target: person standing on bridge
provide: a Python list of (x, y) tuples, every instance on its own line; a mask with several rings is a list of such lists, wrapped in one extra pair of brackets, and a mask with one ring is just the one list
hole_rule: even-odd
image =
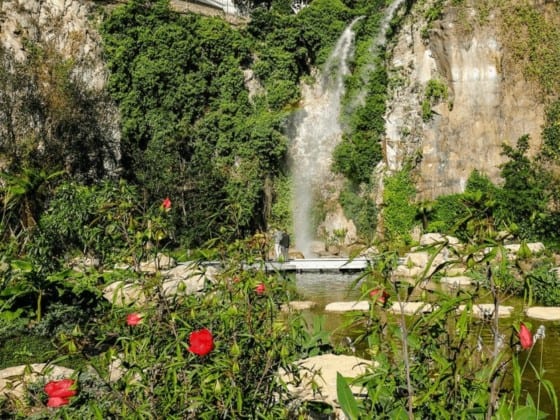
[(282, 232), (282, 235), (280, 243), (283, 260), (286, 263), (289, 259), (289, 254), (290, 238), (288, 233), (286, 232)]
[(274, 245), (275, 257), (277, 261), (279, 261), (282, 255), (282, 248), (281, 243), (283, 235), (283, 232), (279, 230), (275, 230), (274, 233)]

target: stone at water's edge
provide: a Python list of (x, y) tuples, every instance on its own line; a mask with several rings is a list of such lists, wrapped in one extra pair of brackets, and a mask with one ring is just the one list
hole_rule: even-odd
[[(495, 308), (494, 309), (494, 304), (477, 304), (472, 306), (472, 312), (474, 316), (484, 319), (493, 317)], [(512, 306), (508, 306), (500, 305), (498, 308), (498, 318), (510, 317), (512, 314), (514, 308)], [(463, 311), (467, 308), (465, 305), (461, 305), (457, 308), (459, 312)]]
[(295, 311), (299, 311), (311, 309), (316, 306), (316, 303), (312, 301), (291, 301), (286, 304), (281, 305), (281, 310), (284, 312)]
[(36, 363), (38, 364), (23, 365), (7, 368), (0, 371), (0, 396), (7, 395), (21, 400), (24, 397), (26, 385), (38, 381), (40, 377), (44, 377), (46, 381), (67, 378), (71, 377), (76, 372), (72, 369), (55, 365), (49, 365), (45, 363)]
[[(368, 368), (373, 368), (372, 362), (355, 356), (343, 355), (324, 354), (301, 360), (295, 363), (299, 368), (299, 374), (296, 379), (293, 374), (282, 369), (279, 373), (281, 380), (287, 384), (289, 392), (295, 397), (301, 401), (322, 401), (332, 406), (335, 410), (336, 418), (345, 418), (339, 407), (338, 402), (336, 382), (337, 372), (346, 378), (354, 378), (367, 372)], [(361, 387), (352, 386), (351, 389), (353, 393), (358, 395), (362, 393)]]
[(556, 321), (560, 320), (560, 307), (532, 307), (527, 309), (526, 315), (531, 318), (550, 321)]
[(402, 313), (406, 315), (413, 315), (415, 314), (430, 313), (438, 306), (427, 302), (394, 302), (389, 311), (398, 314)]
[[(161, 287), (163, 297), (170, 298), (198, 293), (202, 291), (206, 282), (215, 282), (218, 274), (216, 267), (201, 267), (194, 263), (183, 263), (178, 265), (171, 259), (166, 259), (160, 255), (158, 265), (173, 266), (169, 269), (159, 271), (163, 279)], [(141, 306), (147, 303), (145, 294), (141, 284), (136, 283), (132, 280), (128, 283), (121, 281), (113, 282), (104, 289), (103, 294), (105, 298), (115, 305), (122, 306), (126, 306), (130, 305)], [(153, 262), (144, 266), (144, 268), (151, 267), (148, 273), (154, 275), (158, 272), (156, 265)]]
[(474, 283), (473, 279), (467, 276), (450, 276), (448, 277), (442, 277), (440, 280), (441, 283), (453, 286), (468, 286)]
[(329, 303), (325, 308), (325, 312), (339, 312), (360, 311), (369, 311), (370, 307), (370, 303), (367, 301), (349, 301), (347, 302), (337, 302)]

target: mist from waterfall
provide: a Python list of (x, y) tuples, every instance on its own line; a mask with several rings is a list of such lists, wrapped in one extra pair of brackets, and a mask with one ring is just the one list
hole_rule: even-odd
[(290, 167), (293, 184), (293, 211), (295, 247), (307, 257), (311, 255), (311, 245), (315, 237), (311, 215), (313, 205), (321, 187), (327, 184), (332, 175), (330, 170), (332, 162), (332, 155), (335, 147), (341, 139), (342, 131), (339, 121), (340, 103), (344, 93), (344, 77), (350, 73), (347, 63), (351, 55), (354, 37), (353, 26), (361, 18), (357, 18), (346, 28), (338, 40), (334, 49), (323, 68), (322, 74), (313, 86), (305, 86), (303, 93), (302, 107), (294, 116), (295, 134), (292, 138), (289, 154), (290, 158)]

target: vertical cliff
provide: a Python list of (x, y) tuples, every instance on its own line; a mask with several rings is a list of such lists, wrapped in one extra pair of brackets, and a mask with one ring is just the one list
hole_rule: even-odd
[(119, 142), (120, 136), (118, 110), (109, 98), (105, 89), (108, 76), (102, 56), (101, 40), (97, 29), (101, 16), (101, 9), (92, 2), (68, 0), (3, 0), (0, 4), (0, 166), (7, 168), (20, 165), (27, 165), (28, 161), (49, 162), (51, 167), (63, 167), (70, 174), (82, 179), (94, 179), (116, 172), (120, 155)]
[[(503, 30), (503, 8), (473, 6), (444, 7), (438, 19), (427, 23), (425, 16), (433, 2), (418, 2), (404, 22), (391, 49), (389, 63), (393, 87), (386, 117), (386, 138), (385, 142), (386, 164), (389, 170), (398, 170), (407, 159), (416, 162), (418, 199), (429, 199), (445, 194), (463, 192), (468, 175), (475, 169), (487, 174), (493, 181), (499, 182), (499, 167), (504, 161), (501, 151), (502, 142), (512, 145), (524, 134), (530, 134), (533, 149), (539, 145), (544, 115), (543, 96), (536, 83), (523, 76), (523, 67), (512, 60)], [(446, 87), (446, 95), (435, 98), (426, 90), (430, 83)]]

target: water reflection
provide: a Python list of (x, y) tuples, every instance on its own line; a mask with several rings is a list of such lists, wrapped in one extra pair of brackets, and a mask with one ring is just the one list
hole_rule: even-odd
[[(310, 320), (316, 315), (324, 316), (327, 331), (336, 332), (334, 339), (335, 345), (344, 341), (345, 336), (353, 336), (355, 332), (340, 330), (350, 316), (338, 313), (327, 313), (323, 310), (328, 303), (342, 301), (353, 301), (361, 298), (359, 283), (360, 274), (328, 273), (299, 273), (294, 275), (296, 287), (303, 300), (313, 301), (316, 305), (314, 309), (306, 312), (305, 316)], [(544, 372), (544, 378), (551, 381), (556, 390), (560, 392), (560, 322), (546, 322), (528, 319), (522, 314), (523, 306), (523, 300), (513, 297), (502, 303), (514, 307), (513, 318), (500, 318), (500, 329), (506, 338), (506, 345), (512, 330), (512, 324), (520, 318), (535, 333), (540, 324), (544, 325), (546, 329), (546, 339), (538, 340), (532, 350), (521, 352), (519, 359), (521, 367), (529, 354), (529, 361), (538, 370), (541, 365), (541, 356)], [(522, 385), (524, 392), (530, 392), (536, 405), (540, 397), (540, 407), (542, 411), (549, 413), (554, 417), (554, 410), (553, 405), (546, 391), (542, 386), (539, 394), (539, 382), (531, 365), (527, 364), (524, 372)], [(437, 290), (453, 293), (457, 290), (453, 288), (445, 288), (435, 284), (429, 284), (427, 290), (433, 292)], [(489, 328), (481, 328), (482, 339), (487, 345), (493, 340)], [(482, 302), (490, 302), (490, 295), (483, 297)]]

